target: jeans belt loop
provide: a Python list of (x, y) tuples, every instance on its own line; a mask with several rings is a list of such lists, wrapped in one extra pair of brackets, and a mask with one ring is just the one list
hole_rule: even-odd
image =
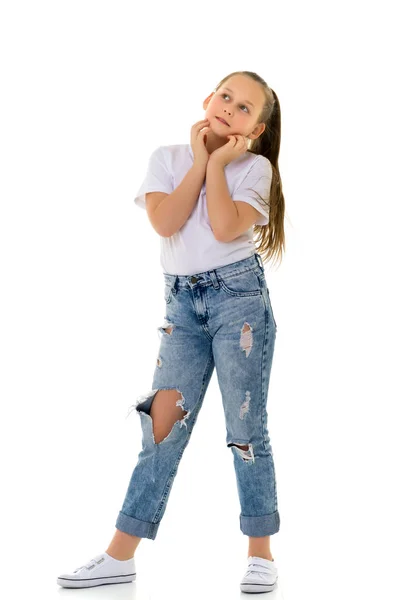
[(258, 263), (261, 269), (262, 268), (263, 270), (263, 264), (261, 256), (257, 253), (255, 253), (255, 255), (257, 259)]
[(220, 287), (220, 286), (215, 270), (211, 270), (210, 272), (209, 270), (209, 274), (213, 284), (214, 289), (219, 289)]

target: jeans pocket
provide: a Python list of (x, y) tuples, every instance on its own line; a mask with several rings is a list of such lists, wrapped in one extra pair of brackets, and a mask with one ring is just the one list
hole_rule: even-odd
[(273, 321), (276, 331), (277, 329), (277, 324), (274, 315), (271, 302), (269, 289), (267, 285), (265, 277), (265, 271), (261, 271), (257, 273), (257, 276), (260, 282), (260, 286), (263, 288), (264, 292), (264, 298), (265, 300), (268, 304), (268, 310)]
[(170, 282), (166, 282), (164, 286), (164, 299), (167, 304), (171, 301), (172, 295), (172, 285)]
[(219, 282), (223, 291), (232, 296), (239, 297), (245, 297), (258, 296), (262, 294), (258, 277), (256, 273), (252, 268), (241, 273), (223, 277), (219, 276)]
[(270, 313), (274, 322), (275, 328), (277, 331), (277, 324), (274, 315), (272, 307), (272, 305), (270, 297), (270, 293), (268, 287), (267, 288), (268, 297), (269, 303)]

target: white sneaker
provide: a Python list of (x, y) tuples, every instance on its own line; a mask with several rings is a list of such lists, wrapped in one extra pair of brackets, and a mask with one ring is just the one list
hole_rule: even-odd
[(248, 559), (248, 568), (240, 584), (240, 588), (242, 592), (253, 593), (269, 592), (275, 589), (278, 577), (277, 568), (274, 561), (258, 557), (250, 556)]
[(80, 567), (71, 573), (63, 574), (57, 578), (57, 584), (63, 587), (70, 588), (83, 588), (109, 584), (133, 582), (136, 578), (136, 574), (135, 561), (134, 557), (130, 559), (121, 561), (113, 558), (105, 552), (93, 558), (85, 565)]

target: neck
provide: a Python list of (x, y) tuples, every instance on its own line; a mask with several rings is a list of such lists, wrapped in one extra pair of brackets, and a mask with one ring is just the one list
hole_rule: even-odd
[(223, 146), (228, 142), (228, 138), (227, 136), (221, 137), (216, 135), (212, 132), (209, 132), (206, 137), (207, 137), (207, 140), (205, 144), (206, 148), (209, 153), (210, 154), (216, 150), (217, 149)]

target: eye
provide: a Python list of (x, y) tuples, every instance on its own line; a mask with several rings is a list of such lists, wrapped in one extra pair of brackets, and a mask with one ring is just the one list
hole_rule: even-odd
[[(225, 93), (224, 94), (223, 92), (222, 97), (227, 96), (229, 97), (229, 95)], [(244, 105), (240, 105), (245, 108), (246, 108), (247, 112), (249, 112), (246, 106)]]

